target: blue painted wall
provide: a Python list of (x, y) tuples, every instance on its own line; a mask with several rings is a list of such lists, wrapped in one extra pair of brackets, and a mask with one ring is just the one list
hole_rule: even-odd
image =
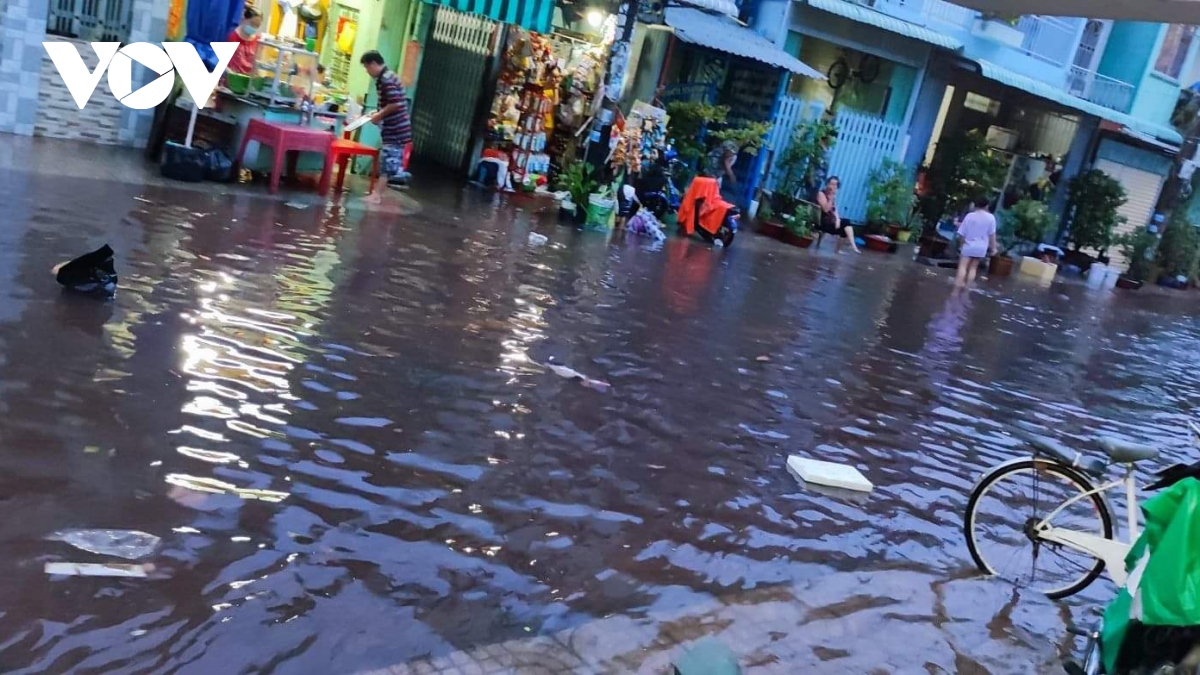
[(1149, 64), (1151, 55), (1157, 52), (1162, 24), (1138, 22), (1117, 22), (1112, 27), (1108, 42), (1097, 71), (1101, 74), (1119, 80), (1137, 85), (1141, 82)]

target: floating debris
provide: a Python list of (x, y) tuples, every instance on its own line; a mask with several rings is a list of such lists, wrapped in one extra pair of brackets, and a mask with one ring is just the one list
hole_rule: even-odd
[(191, 476), (184, 474), (170, 474), (163, 479), (169, 484), (199, 492), (218, 494), (231, 494), (243, 499), (256, 500), (272, 503), (280, 502), (289, 497), (288, 493), (268, 490), (243, 488), (216, 479)]
[(94, 293), (112, 295), (115, 291), (118, 281), (113, 260), (114, 250), (107, 244), (98, 249), (57, 266), (53, 269), (57, 282), (68, 289), (81, 293)]
[(793, 475), (807, 483), (864, 492), (871, 492), (874, 486), (858, 469), (852, 466), (805, 458), (793, 455), (788, 458), (787, 463), (788, 469)]
[(575, 370), (569, 367), (550, 362), (551, 363), (538, 364), (563, 378), (577, 380), (585, 387), (602, 392), (606, 392), (613, 386), (605, 381), (590, 378)]
[(765, 438), (773, 440), (788, 440), (791, 436), (773, 431), (761, 431), (753, 428), (746, 424), (743, 423), (738, 426), (751, 435), (760, 438)]
[(48, 575), (101, 577), (146, 578), (147, 572), (153, 570), (153, 566), (145, 564), (91, 563), (47, 562), (44, 566), (44, 572)]
[(132, 560), (141, 559), (154, 553), (161, 541), (159, 537), (142, 531), (103, 529), (79, 529), (57, 531), (48, 536), (47, 540), (63, 542), (81, 550), (100, 555), (109, 555)]
[(532, 247), (539, 247), (545, 245), (548, 241), (548, 237), (539, 233), (531, 232), (528, 237), (528, 245)]

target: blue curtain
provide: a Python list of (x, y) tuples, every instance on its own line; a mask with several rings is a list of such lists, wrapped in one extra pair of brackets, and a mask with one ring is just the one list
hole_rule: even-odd
[(187, 41), (195, 45), (200, 57), (211, 70), (216, 66), (217, 60), (208, 43), (224, 41), (233, 27), (237, 25), (241, 18), (245, 0), (189, 0), (187, 10)]

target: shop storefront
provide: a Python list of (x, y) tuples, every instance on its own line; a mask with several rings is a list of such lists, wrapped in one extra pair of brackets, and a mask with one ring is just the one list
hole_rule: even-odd
[[(637, 77), (632, 89), (641, 92), (653, 90), (662, 92), (658, 98), (665, 104), (679, 101), (696, 102), (727, 106), (729, 110), (727, 118), (731, 124), (770, 122), (789, 80), (824, 79), (824, 75), (741, 24), (725, 13), (692, 7), (670, 7), (664, 13), (665, 31), (648, 29), (642, 41), (642, 58), (636, 66)], [(734, 166), (743, 205), (749, 203), (761, 179), (767, 153), (741, 153)], [(661, 65), (656, 69), (645, 56), (663, 51)]]
[[(422, 4), (417, 0), (252, 0), (244, 5), (257, 10), (263, 16), (254, 57), (248, 67), (230, 68), (220, 82), (210, 105), (198, 114), (196, 139), (199, 144), (236, 153), (252, 120), (274, 125), (300, 125), (333, 137), (340, 136), (346, 122), (374, 98), (374, 84), (359, 63), (362, 54), (375, 48), (385, 53), (391, 66), (402, 74), (419, 56), (419, 50), (403, 49), (415, 34)], [(225, 1), (209, 3), (227, 10), (218, 21), (203, 0), (191, 0), (187, 6), (186, 39), (202, 44), (224, 40), (240, 16), (243, 7)], [(192, 104), (182, 98), (161, 111), (149, 147), (156, 153), (165, 140), (180, 141)], [(260, 158), (252, 144), (243, 163), (249, 169), (269, 171), (274, 168), (266, 155)], [(320, 171), (323, 167), (323, 158), (315, 153), (300, 155), (297, 171)], [(369, 145), (378, 145), (378, 131), (370, 124), (360, 131), (360, 140)]]
[(479, 159), (487, 159), (492, 167), (486, 181), (515, 189), (529, 189), (546, 184), (561, 167), (573, 160), (590, 137), (584, 128), (593, 122), (606, 77), (610, 52), (615, 35), (613, 16), (605, 4), (556, 6), (552, 0), (517, 2), (482, 3), (465, 11), (447, 6), (437, 6), (431, 19), (414, 113), (414, 155), (461, 173), (473, 173)]
[(505, 179), (496, 182), (506, 188), (530, 191), (548, 183), (551, 177), (579, 156), (581, 147), (588, 139), (584, 136), (585, 128), (593, 118), (598, 97), (601, 93), (611, 41), (611, 31), (593, 41), (556, 33), (538, 33), (511, 26), (506, 34), (506, 45), (494, 96), (489, 108), (483, 152), (483, 157), (497, 160)]

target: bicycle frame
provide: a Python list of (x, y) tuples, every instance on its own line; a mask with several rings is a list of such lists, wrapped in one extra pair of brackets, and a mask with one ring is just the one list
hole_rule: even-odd
[[(1063, 503), (1035, 526), (1035, 530), (1042, 540), (1058, 543), (1091, 555), (1103, 561), (1112, 579), (1120, 586), (1124, 586), (1126, 582), (1125, 558), (1138, 536), (1137, 511), (1138, 507), (1137, 494), (1139, 489), (1134, 478), (1133, 466), (1129, 466), (1124, 477), (1075, 496)], [(1103, 495), (1109, 491), (1124, 485), (1127, 499), (1126, 524), (1127, 541), (1122, 541), (1118, 538), (1108, 539), (1092, 534), (1052, 526), (1051, 522), (1057, 515), (1079, 501), (1098, 494)]]

